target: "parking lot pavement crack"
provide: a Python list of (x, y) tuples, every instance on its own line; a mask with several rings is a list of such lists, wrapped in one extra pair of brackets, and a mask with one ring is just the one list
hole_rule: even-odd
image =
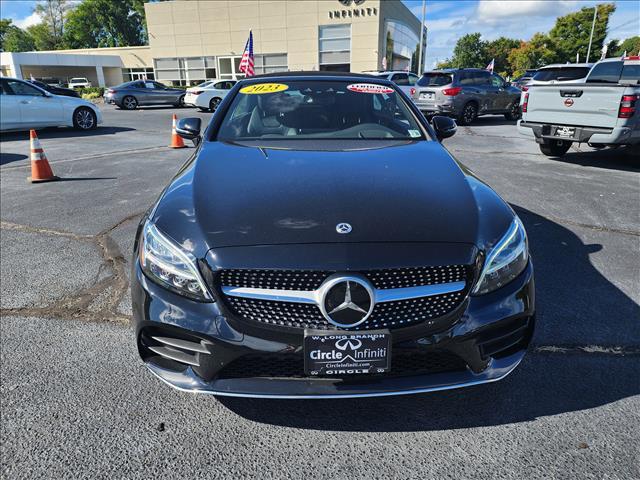
[(117, 222), (113, 225), (105, 229), (98, 234), (98, 236), (105, 235), (110, 233), (125, 223), (131, 220), (141, 216), (147, 211), (145, 210), (146, 211), (137, 212), (127, 216)]
[[(95, 280), (89, 287), (80, 290), (63, 296), (52, 303), (44, 306), (8, 308), (0, 309), (0, 316), (42, 317), (46, 318), (79, 319), (91, 321), (103, 321), (121, 323), (128, 323), (131, 317), (120, 313), (117, 309), (127, 291), (129, 284), (125, 269), (126, 261), (117, 244), (108, 233), (123, 223), (135, 217), (138, 213), (127, 217), (118, 222), (112, 227), (96, 235), (81, 235), (45, 228), (34, 227), (6, 222), (0, 222), (0, 228), (36, 234), (56, 235), (77, 240), (92, 242), (98, 249), (102, 258), (102, 262)], [(110, 272), (102, 278), (101, 273), (105, 271)], [(102, 301), (99, 306), (95, 306), (98, 300)]]
[(92, 235), (83, 235), (65, 231), (61, 231), (42, 227), (36, 227), (8, 222), (4, 221), (0, 221), (0, 229), (13, 230), (28, 233), (33, 233), (51, 235), (59, 236), (76, 240), (90, 241), (95, 237)]
[(579, 354), (602, 355), (607, 355), (631, 357), (640, 357), (640, 346), (620, 346), (598, 345), (540, 345), (533, 350), (537, 353), (562, 354)]

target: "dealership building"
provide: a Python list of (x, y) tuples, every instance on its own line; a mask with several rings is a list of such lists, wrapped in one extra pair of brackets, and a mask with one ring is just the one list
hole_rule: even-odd
[[(418, 55), (420, 39), (420, 22), (400, 0), (219, 0), (215, 1), (178, 0), (145, 4), (149, 45), (140, 47), (107, 48), (43, 52), (1, 53), (0, 65), (3, 75), (21, 78), (60, 78), (63, 82), (72, 77), (86, 77), (95, 85), (103, 86), (143, 78), (155, 79), (168, 84), (191, 85), (210, 78), (231, 79), (245, 76), (239, 71), (240, 60), (250, 29), (253, 33), (256, 74), (284, 71), (312, 70), (357, 72), (386, 69), (418, 71)], [(423, 48), (427, 45), (425, 29)]]

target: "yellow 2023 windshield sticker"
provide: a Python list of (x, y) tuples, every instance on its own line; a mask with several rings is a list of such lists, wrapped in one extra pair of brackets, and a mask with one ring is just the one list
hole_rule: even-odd
[(274, 93), (284, 91), (290, 87), (288, 85), (279, 83), (261, 83), (247, 86), (240, 89), (240, 93), (247, 94), (263, 94)]

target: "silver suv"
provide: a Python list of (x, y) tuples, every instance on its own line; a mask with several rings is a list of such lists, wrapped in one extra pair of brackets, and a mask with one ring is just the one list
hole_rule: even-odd
[(447, 69), (425, 72), (416, 84), (412, 97), (418, 108), (428, 116), (436, 114), (454, 116), (459, 124), (464, 125), (471, 124), (479, 115), (492, 114), (502, 114), (509, 120), (517, 120), (520, 116), (519, 100), (521, 91), (507, 82), (499, 76), (482, 69)]
[(418, 75), (410, 72), (398, 70), (391, 71), (364, 71), (364, 73), (380, 78), (384, 78), (393, 82), (405, 93), (410, 97), (412, 96), (415, 84), (419, 79)]

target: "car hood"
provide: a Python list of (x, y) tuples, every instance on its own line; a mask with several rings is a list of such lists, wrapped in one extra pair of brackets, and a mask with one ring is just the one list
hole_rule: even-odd
[[(176, 222), (186, 218), (192, 230), (195, 223), (209, 249), (230, 246), (349, 242), (443, 242), (476, 243), (478, 232), (478, 207), (471, 187), (459, 165), (438, 142), (367, 142), (370, 148), (362, 148), (362, 142), (353, 142), (357, 149), (344, 148), (347, 142), (340, 142), (341, 150), (299, 149), (260, 148), (213, 142), (205, 143), (192, 166), (167, 189), (157, 219), (158, 226), (182, 243), (190, 234), (175, 231)], [(335, 227), (340, 223), (349, 223), (353, 229), (349, 234), (339, 234)], [(287, 142), (300, 145), (303, 141)], [(186, 202), (185, 195), (192, 197)]]

